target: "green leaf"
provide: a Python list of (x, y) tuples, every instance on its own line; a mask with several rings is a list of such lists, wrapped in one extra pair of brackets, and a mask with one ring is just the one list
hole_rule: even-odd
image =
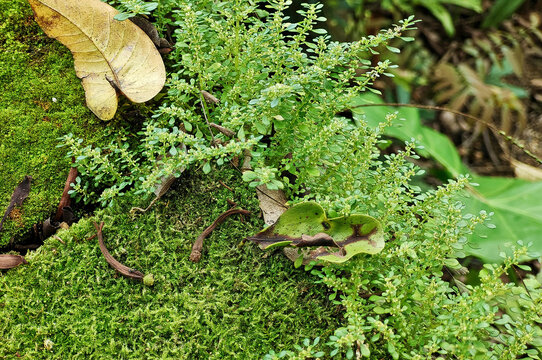
[(384, 246), (384, 238), (380, 223), (372, 217), (358, 214), (342, 217), (328, 219), (322, 207), (314, 202), (305, 202), (293, 206), (281, 215), (275, 224), (248, 239), (258, 244), (261, 249), (267, 249), (286, 246), (302, 248), (315, 247), (316, 249), (305, 253), (304, 258), (310, 260), (321, 260), (336, 263), (342, 263), (359, 253), (365, 253), (374, 254), (380, 252)]
[(470, 190), (470, 196), (462, 201), (466, 204), (466, 212), (476, 214), (483, 210), (494, 213), (490, 222), (495, 225), (495, 229), (487, 227), (478, 227), (473, 235), (469, 237), (470, 243), (463, 249), (467, 254), (479, 257), (486, 262), (494, 262), (499, 263), (504, 260), (498, 254), (503, 252), (508, 256), (512, 255), (512, 249), (508, 244), (516, 244), (518, 240), (522, 240), (525, 244), (532, 242), (531, 252), (542, 254), (542, 242), (540, 236), (542, 229), (542, 182), (530, 182), (520, 179), (496, 177), (474, 177), (479, 186)]
[(496, 0), (489, 11), (489, 14), (485, 18), (482, 24), (482, 28), (487, 28), (494, 27), (500, 24), (504, 20), (510, 16), (523, 4), (525, 0)]
[(320, 176), (320, 172), (318, 168), (319, 167), (310, 167), (306, 168), (306, 170), (309, 175), (313, 177), (316, 177)]
[[(481, 0), (440, 0), (440, 2), (446, 4), (450, 4), (462, 7), (468, 9), (472, 10), (478, 13), (481, 13), (483, 9), (482, 10)], [(510, 0), (505, 0), (508, 1)]]
[[(358, 107), (352, 109), (355, 119), (365, 120), (368, 125), (376, 128), (378, 124), (384, 121), (387, 114), (397, 112), (397, 118), (392, 122), (391, 126), (383, 130), (385, 135), (404, 141), (416, 140), (416, 144), (422, 145), (424, 149), (416, 149), (417, 153), (425, 157), (431, 157), (440, 163), (452, 177), (456, 177), (462, 174), (469, 174), (470, 172), (466, 166), (462, 163), (459, 155), (453, 143), (444, 135), (428, 127), (423, 126), (421, 122), (418, 110), (414, 108), (404, 107), (395, 108), (386, 106), (373, 106), (369, 107)], [(369, 93), (365, 93), (354, 100), (351, 105), (353, 106), (365, 104), (384, 104), (383, 100), (379, 96)]]
[(119, 21), (123, 21), (135, 16), (135, 14), (130, 13), (126, 13), (122, 12), (117, 14), (114, 16), (114, 19)]
[[(476, 256), (487, 262), (502, 262), (503, 258), (498, 256), (500, 252), (504, 252), (509, 257), (512, 253), (512, 248), (507, 244), (515, 244), (518, 240), (522, 240), (526, 243), (533, 242), (532, 252), (542, 254), (542, 242), (539, 237), (542, 230), (542, 182), (529, 182), (524, 180), (511, 178), (483, 177), (471, 174), (474, 183), (479, 183), (480, 187), (469, 187), (463, 194), (462, 200), (467, 206), (464, 212), (476, 214), (483, 210), (494, 213), (490, 223), (477, 228), (474, 235), (469, 236), (469, 245), (464, 248), (465, 254)], [(417, 144), (422, 145), (424, 149), (416, 151), (421, 155), (432, 158), (444, 166), (451, 177), (456, 178), (462, 174), (470, 174), (469, 169), (462, 163), (459, 155), (453, 143), (444, 135), (421, 124), (417, 109), (409, 108), (399, 108), (398, 117), (389, 128), (385, 129), (384, 134), (405, 141), (415, 138)], [(379, 123), (384, 121), (386, 114), (392, 113), (397, 109), (390, 107), (360, 107), (352, 109), (355, 119), (363, 119), (371, 126), (376, 127)], [(378, 96), (367, 93), (355, 99), (355, 105), (373, 103), (378, 104), (383, 102)], [(403, 121), (398, 119), (404, 117)]]
[(299, 258), (298, 256), (294, 263), (294, 267), (297, 268), (298, 268), (302, 265), (303, 261), (303, 256), (299, 256)]
[(440, 4), (434, 0), (427, 0), (419, 4), (426, 8), (440, 21), (446, 32), (449, 36), (453, 36), (455, 32), (455, 28), (453, 24), (453, 21), (450, 14), (447, 9)]

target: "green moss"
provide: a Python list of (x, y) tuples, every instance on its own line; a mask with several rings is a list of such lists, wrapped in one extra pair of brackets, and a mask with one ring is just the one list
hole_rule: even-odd
[[(310, 274), (297, 270), (280, 254), (268, 256), (252, 244), (239, 245), (243, 238), (258, 231), (263, 224), (252, 191), (247, 190), (236, 172), (220, 173), (221, 180), (237, 190), (234, 194), (218, 183), (216, 176), (197, 177), (193, 174), (185, 174), (171, 191), (147, 213), (132, 218), (129, 214), (130, 203), (142, 200), (127, 198), (122, 205), (99, 212), (93, 219), (84, 219), (68, 230), (58, 233), (64, 244), (52, 237), (38, 250), (27, 255), (28, 264), (0, 274), (0, 358), (10, 359), (69, 358), (182, 358), (186, 359), (259, 358), (271, 349), (290, 348), (306, 337), (328, 336), (340, 320), (337, 308), (322, 297), (326, 287), (312, 284)], [(125, 125), (117, 121), (102, 123), (85, 108), (83, 91), (74, 72), (71, 54), (61, 45), (45, 36), (33, 20), (30, 8), (24, 0), (0, 0), (0, 82), (3, 92), (0, 102), (0, 211), (7, 207), (12, 191), (26, 174), (34, 177), (31, 194), (20, 209), (21, 218), (9, 218), (0, 234), (0, 246), (19, 236), (34, 223), (49, 216), (56, 209), (70, 164), (65, 157), (65, 149), (56, 147), (58, 137), (70, 133), (85, 140), (85, 144), (104, 144), (110, 130)], [(117, 259), (129, 266), (154, 275), (155, 282), (153, 287), (121, 277), (106, 263), (95, 239), (87, 240), (95, 231), (92, 225), (94, 219), (105, 222), (104, 235), (106, 244)], [(196, 265), (188, 260), (193, 241), (217, 216), (228, 208), (227, 197), (256, 214), (243, 223), (236, 217), (229, 219), (206, 240), (202, 261)]]
[(69, 160), (65, 158), (65, 149), (56, 147), (58, 142), (57, 138), (71, 132), (91, 143), (100, 142), (109, 124), (101, 122), (86, 108), (83, 90), (73, 68), (73, 61), (70, 52), (58, 42), (48, 38), (34, 21), (31, 9), (25, 0), (6, 1), (0, 0), (0, 87), (3, 91), (0, 99), (0, 211), (2, 216), (9, 203), (12, 192), (25, 175), (30, 175), (34, 178), (30, 195), (23, 205), (7, 219), (0, 234), (0, 247), (5, 244), (12, 238), (17, 238), (38, 221), (43, 220), (53, 213), (60, 199), (65, 180), (70, 168)]
[[(279, 253), (268, 256), (251, 243), (240, 245), (243, 238), (261, 229), (262, 223), (253, 192), (245, 189), (239, 174), (230, 171), (220, 175), (221, 180), (236, 190), (232, 193), (220, 184), (215, 176), (206, 176), (199, 180), (194, 174), (185, 174), (170, 193), (146, 213), (132, 218), (129, 214), (129, 207), (119, 207), (99, 212), (94, 219), (105, 222), (104, 239), (113, 256), (128, 266), (154, 275), (155, 283), (153, 287), (121, 277), (110, 268), (101, 254), (96, 239), (86, 240), (95, 232), (90, 219), (83, 220), (69, 230), (58, 234), (66, 245), (52, 238), (28, 258), (29, 264), (15, 269), (0, 277), (0, 319), (0, 353), (10, 359), (17, 353), (26, 359), (79, 357), (156, 359), (161, 358), (194, 359), (260, 358), (271, 349), (290, 348), (306, 337), (327, 336), (337, 324), (336, 308), (321, 296), (326, 287), (312, 284), (311, 276), (301, 269), (297, 269)], [(188, 260), (193, 241), (219, 214), (228, 209), (227, 198), (235, 200), (241, 207), (252, 211), (254, 215), (241, 222), (238, 216), (229, 218), (205, 240), (202, 261), (196, 264)], [(47, 350), (43, 344), (48, 339), (53, 342), (52, 350)]]

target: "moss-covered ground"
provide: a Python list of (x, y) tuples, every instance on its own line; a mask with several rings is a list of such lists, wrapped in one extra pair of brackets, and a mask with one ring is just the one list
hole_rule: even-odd
[[(0, 359), (61, 359), (84, 358), (107, 359), (195, 359), (260, 358), (271, 349), (290, 348), (306, 337), (328, 336), (340, 320), (338, 309), (326, 300), (325, 286), (315, 285), (313, 276), (294, 266), (280, 254), (266, 254), (250, 243), (240, 245), (242, 238), (259, 230), (263, 225), (252, 190), (247, 189), (236, 171), (228, 170), (208, 177), (186, 172), (169, 193), (147, 213), (133, 217), (128, 213), (134, 199), (125, 199), (123, 205), (101, 211), (46, 240), (44, 245), (26, 256), (29, 264), (0, 273)], [(0, 209), (3, 215), (15, 187), (28, 174), (34, 178), (29, 199), (8, 218), (0, 235), (0, 248), (11, 239), (20, 237), (34, 223), (48, 218), (57, 206), (70, 164), (63, 148), (57, 148), (58, 137), (71, 133), (91, 144), (104, 143), (107, 131), (121, 125), (118, 120), (103, 124), (85, 108), (83, 91), (73, 69), (73, 62), (69, 51), (44, 35), (35, 23), (29, 5), (23, 0), (0, 0), (0, 184)], [(95, 239), (87, 240), (94, 232), (92, 220), (105, 221), (104, 234), (106, 244), (117, 259), (129, 266), (155, 275), (155, 286), (149, 287), (119, 275), (106, 263)], [(202, 262), (195, 264), (188, 260), (193, 241), (219, 214), (228, 209), (227, 199), (231, 199), (255, 214), (243, 222), (236, 216), (227, 220), (206, 241)], [(228, 184), (235, 193), (219, 184), (218, 179)]]
[(57, 147), (58, 137), (72, 133), (90, 143), (99, 143), (109, 125), (100, 121), (86, 108), (83, 90), (73, 68), (73, 61), (70, 52), (59, 43), (45, 36), (33, 19), (31, 8), (25, 0), (0, 0), (0, 120), (0, 218), (4, 214), (14, 189), (27, 174), (33, 177), (32, 188), (28, 199), (8, 217), (0, 234), (0, 248), (12, 239), (18, 240), (34, 223), (44, 220), (54, 212), (62, 194), (64, 183), (70, 167), (70, 160), (65, 158), (66, 149)]
[[(57, 235), (64, 243), (53, 237), (28, 257), (29, 264), (12, 270), (0, 277), (0, 355), (7, 359), (74, 358), (118, 359), (225, 359), (229, 358), (258, 359), (271, 349), (290, 348), (307, 337), (328, 336), (339, 320), (338, 309), (327, 301), (325, 285), (315, 285), (312, 276), (301, 269), (297, 269), (279, 253), (267, 255), (251, 243), (240, 245), (244, 237), (257, 231), (263, 225), (252, 191), (246, 190), (238, 174), (232, 171), (203, 177), (188, 173), (178, 180), (173, 191), (146, 213), (132, 217), (128, 206), (99, 211), (93, 219), (84, 220)], [(155, 286), (149, 287), (118, 275), (106, 262), (99, 249), (96, 239), (87, 240), (95, 231), (92, 225), (93, 220), (105, 222), (104, 239), (113, 256), (128, 266), (154, 274)], [(255, 214), (242, 222), (237, 215), (228, 219), (206, 239), (202, 260), (198, 263), (189, 262), (189, 255), (193, 241), (218, 215), (229, 208), (227, 199), (231, 199)], [(234, 189), (234, 194), (218, 182), (218, 178)]]

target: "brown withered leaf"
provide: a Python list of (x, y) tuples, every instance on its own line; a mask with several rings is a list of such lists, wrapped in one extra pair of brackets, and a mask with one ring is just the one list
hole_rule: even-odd
[(97, 235), (100, 249), (106, 260), (108, 264), (116, 270), (122, 275), (126, 277), (138, 280), (143, 281), (145, 275), (141, 272), (137, 270), (128, 267), (116, 260), (109, 252), (105, 246), (103, 239), (103, 235), (102, 231), (104, 224), (102, 221), (100, 224), (94, 223), (94, 227), (95, 227), (97, 231)]
[(207, 228), (199, 235), (193, 245), (191, 253), (189, 258), (193, 262), (199, 262), (201, 258), (203, 243), (204, 239), (220, 224), (228, 217), (234, 214), (250, 215), (249, 211), (241, 209), (231, 209), (221, 214), (208, 228)]
[(11, 197), (10, 202), (2, 219), (0, 222), (0, 231), (2, 230), (4, 221), (14, 208), (16, 206), (22, 205), (23, 201), (28, 197), (30, 190), (32, 177), (27, 175), (23, 180), (16, 188), (13, 193)]
[(165, 82), (165, 68), (160, 54), (151, 40), (140, 28), (130, 21), (118, 21), (113, 18), (119, 11), (99, 0), (72, 1), (64, 0), (28, 0), (33, 9), (36, 20), (47, 35), (60, 41), (72, 52), (77, 76), (82, 79), (82, 84), (85, 91), (87, 107), (100, 119), (107, 120), (113, 118), (117, 108), (117, 89), (133, 102), (140, 103), (152, 99), (162, 88)]
[(10, 269), (22, 264), (27, 264), (27, 262), (24, 257), (20, 255), (4, 254), (0, 254), (0, 269)]

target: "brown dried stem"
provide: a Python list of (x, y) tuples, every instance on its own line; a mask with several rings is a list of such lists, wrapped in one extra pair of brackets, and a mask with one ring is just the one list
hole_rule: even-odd
[(193, 245), (192, 250), (190, 256), (190, 260), (193, 262), (199, 262), (201, 258), (201, 253), (204, 239), (219, 225), (225, 220), (228, 216), (236, 214), (249, 215), (250, 211), (245, 210), (241, 209), (231, 209), (221, 214), (208, 228), (207, 228), (199, 235)]
[[(71, 167), (68, 175), (66, 180), (62, 196), (57, 209), (54, 219), (55, 222), (60, 222), (63, 217), (64, 207), (69, 207), (71, 204), (71, 200), (70, 196), (68, 192), (69, 192), (71, 188), (71, 184), (75, 182), (78, 172), (77, 168)], [(72, 158), (72, 163), (74, 160)]]
[(99, 245), (101, 251), (109, 265), (113, 267), (116, 270), (122, 275), (126, 277), (138, 280), (143, 280), (144, 274), (137, 270), (128, 267), (124, 265), (115, 259), (109, 252), (105, 246), (103, 239), (102, 229), (104, 225), (104, 222), (101, 222), (99, 226), (95, 221), (93, 226), (96, 228)]
[(233, 137), (235, 134), (235, 132), (229, 129), (215, 123), (212, 123), (211, 121), (210, 125), (213, 129), (214, 128), (224, 135), (228, 137)]

